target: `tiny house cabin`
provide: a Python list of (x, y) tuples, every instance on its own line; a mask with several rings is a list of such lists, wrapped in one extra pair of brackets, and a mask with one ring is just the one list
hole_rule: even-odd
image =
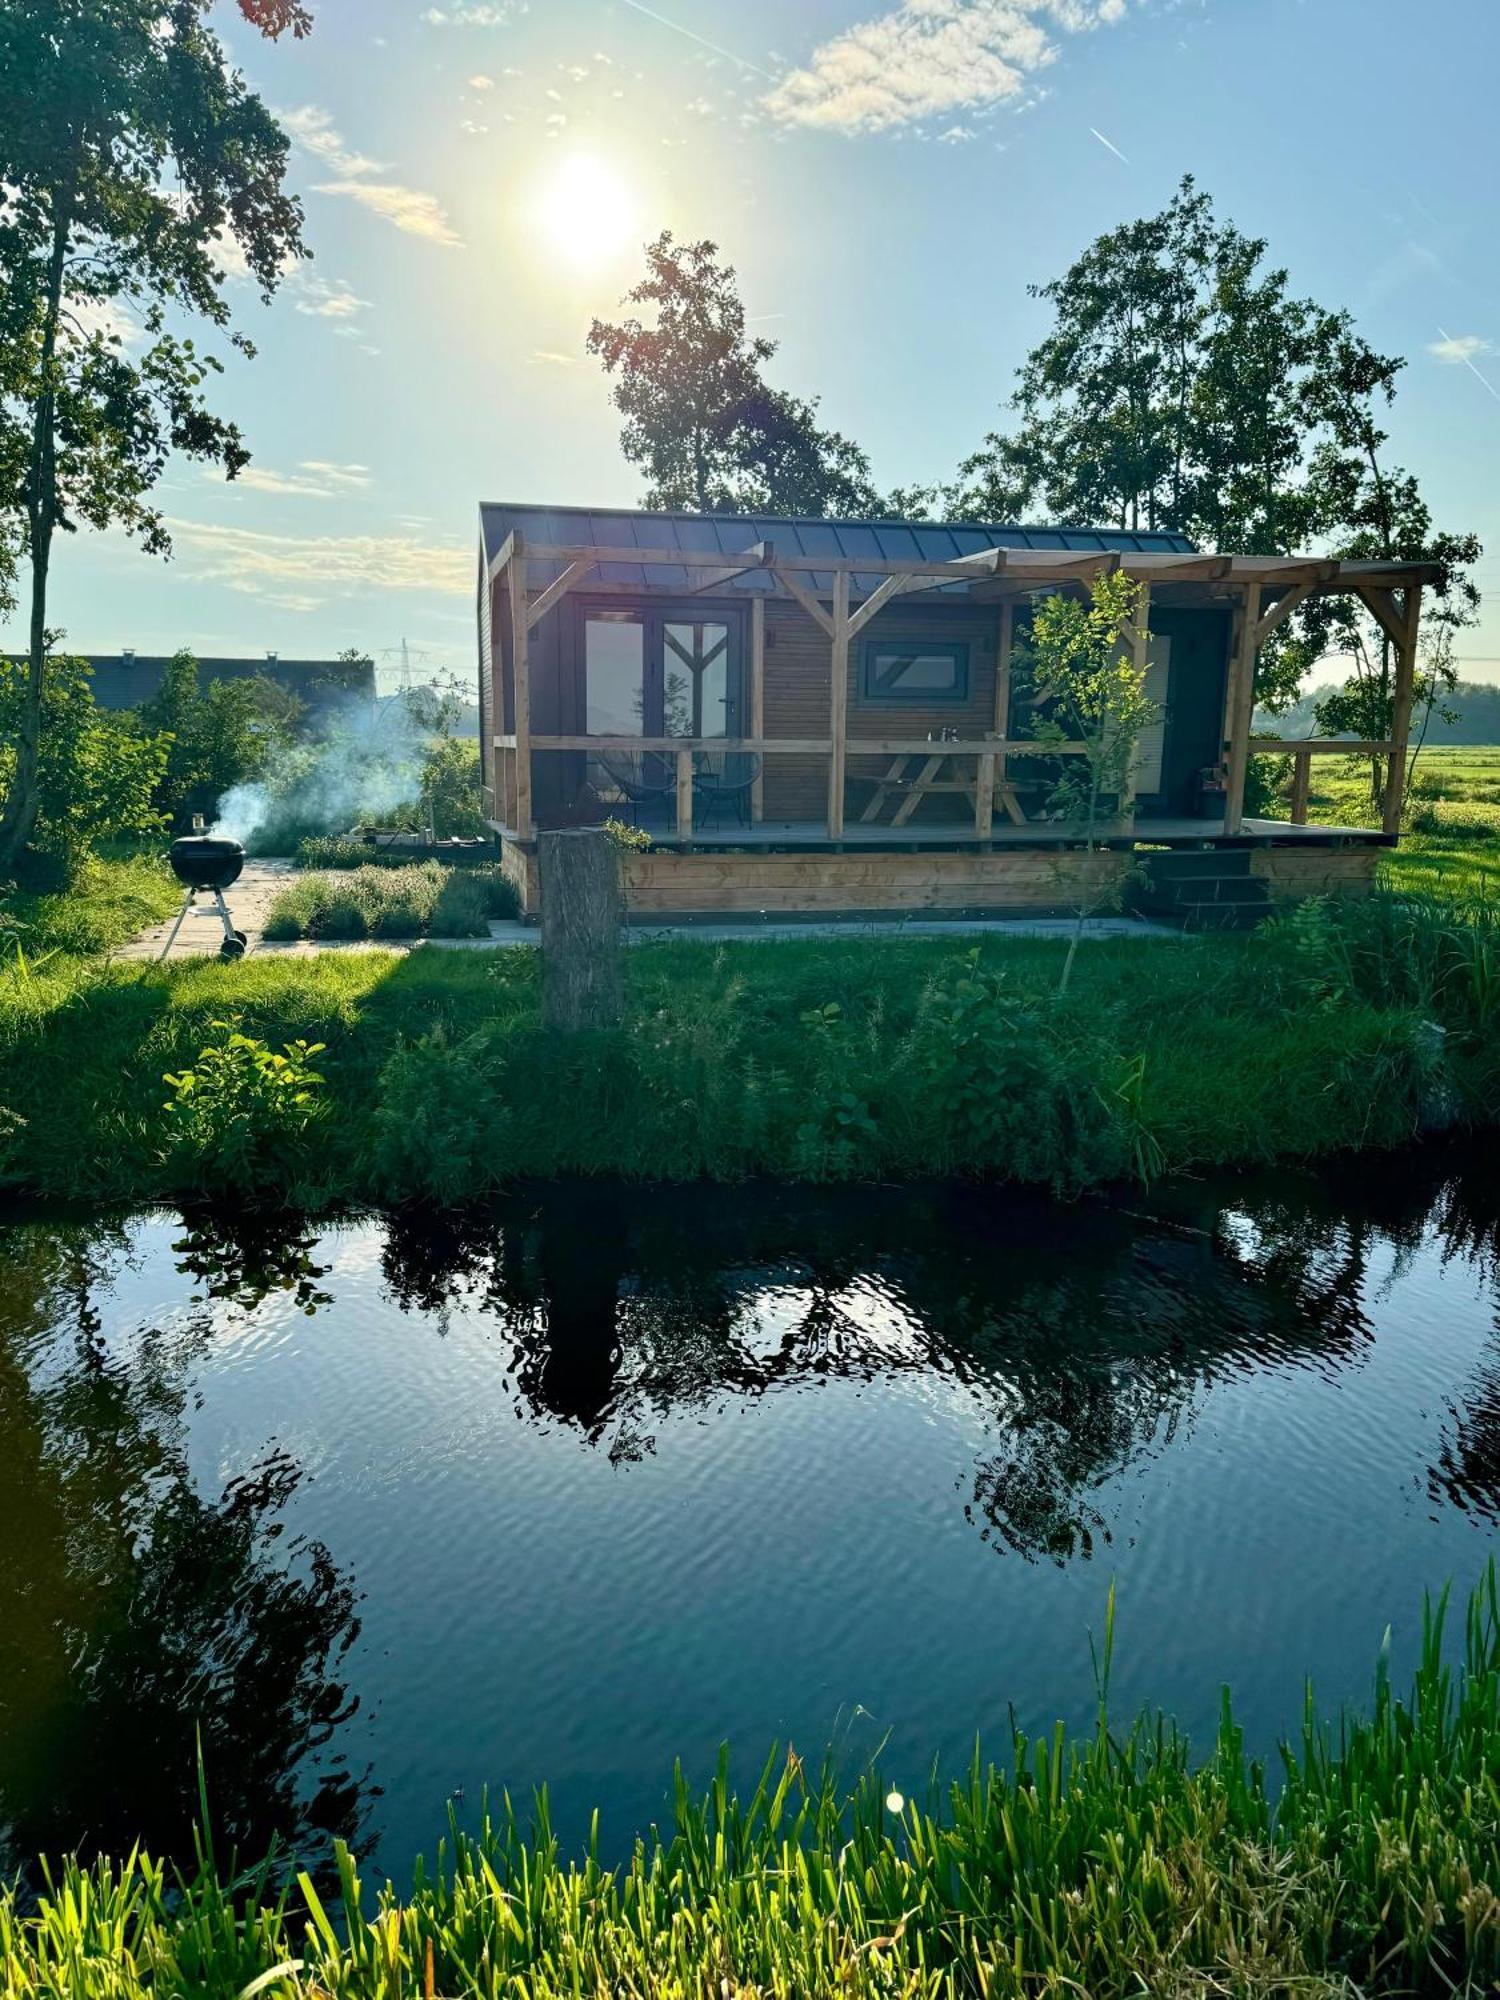
[[(929, 522), (867, 522), (482, 505), (478, 599), (481, 736), (491, 824), (528, 914), (537, 908), (536, 834), (547, 829), (621, 819), (640, 830), (623, 866), (628, 910), (655, 919), (730, 915), (1043, 910), (1077, 903), (1081, 880), (1144, 875), (1146, 904), (1197, 922), (1232, 921), (1282, 897), (1367, 888), (1400, 823), (1423, 566), (1201, 554), (1179, 535)], [(1063, 758), (1080, 746), (1038, 737), (1039, 702), (1028, 675), (1026, 638), (1038, 593), (1086, 590), (1092, 576), (1118, 568), (1142, 584), (1138, 627), (1122, 636), (1143, 675), (1152, 715), (1138, 742), (1128, 790), (1090, 830), (1059, 815), (1054, 799)], [(1322, 591), (1356, 591), (1394, 642), (1397, 664), (1393, 735), (1381, 744), (1307, 741), (1273, 747), (1294, 757), (1289, 818), (1246, 816), (1256, 651), (1298, 603)], [(1389, 777), (1382, 825), (1352, 830), (1305, 823), (1311, 758), (1361, 752), (1386, 758)]]

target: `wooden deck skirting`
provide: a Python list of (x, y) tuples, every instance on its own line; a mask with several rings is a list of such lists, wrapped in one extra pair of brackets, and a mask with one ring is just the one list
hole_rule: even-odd
[[(1276, 883), (1297, 884), (1312, 865), (1302, 853), (1313, 757), (1363, 755), (1387, 762), (1381, 831), (1352, 836), (1361, 859), (1342, 864), (1347, 879), (1373, 879), (1375, 849), (1399, 833), (1423, 588), (1432, 566), (1312, 558), (993, 548), (942, 563), (783, 553), (763, 541), (738, 552), (529, 543), (515, 530), (484, 566), (481, 632), (489, 635), (491, 789), (507, 862), (533, 909), (534, 758), (649, 752), (672, 761), (676, 828), (624, 864), (632, 908), (948, 908), (957, 895), (974, 907), (1031, 907), (1070, 900), (1061, 879), (1080, 865), (1077, 829), (1005, 823), (1024, 760), (1082, 753), (1085, 745), (1044, 743), (1011, 735), (1011, 648), (1015, 606), (1039, 589), (1081, 589), (1102, 572), (1124, 571), (1143, 586), (1143, 613), (1121, 641), (1144, 661), (1152, 591), (1235, 608), (1222, 734), (1223, 822), (1170, 834), (1161, 822), (1123, 822), (1089, 864), (1114, 867), (1133, 844), (1164, 840), (1298, 843)], [(646, 601), (703, 597), (750, 575), (747, 734), (741, 737), (605, 737), (549, 729), (531, 688), (531, 635), (572, 596), (622, 591), (608, 573), (614, 564), (666, 580), (632, 584), (625, 595)], [(1381, 625), (1395, 656), (1393, 732), (1385, 742), (1278, 741), (1251, 737), (1257, 651), (1302, 601), (1327, 592), (1355, 593)], [(994, 612), (994, 647), (953, 739), (922, 735), (919, 710), (908, 728), (849, 705), (854, 641), (879, 612), (911, 596), (937, 591), (954, 615)], [(962, 821), (891, 827), (846, 822), (847, 780), (870, 773), (858, 760), (942, 756), (955, 780), (936, 789), (973, 791)], [(699, 752), (755, 755), (762, 764), (750, 795), (750, 829), (694, 827), (694, 757)], [(1244, 819), (1248, 760), (1258, 754), (1292, 757), (1292, 823), (1283, 830)], [(796, 663), (795, 698), (767, 687), (766, 648), (772, 636)], [(775, 815), (799, 822), (778, 830)]]

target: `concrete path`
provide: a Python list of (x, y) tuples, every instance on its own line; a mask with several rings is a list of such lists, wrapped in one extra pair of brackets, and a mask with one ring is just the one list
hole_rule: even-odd
[[(970, 919), (844, 920), (705, 922), (671, 925), (632, 924), (625, 933), (629, 943), (673, 941), (712, 943), (849, 938), (1000, 936), (1016, 938), (1068, 938), (1074, 919), (978, 917)], [(271, 905), (294, 871), (288, 859), (249, 859), (239, 880), (226, 895), (234, 925), (246, 934), (248, 954), (310, 956), (325, 952), (433, 948), (474, 951), (537, 944), (537, 927), (513, 921), (492, 921), (487, 939), (267, 941), (262, 933)], [(170, 954), (171, 961), (217, 955), (223, 929), (212, 898), (200, 895), (184, 922)], [(1180, 935), (1170, 927), (1135, 918), (1114, 916), (1087, 920), (1086, 938), (1165, 937)], [(175, 918), (151, 927), (117, 951), (121, 959), (158, 960)]]

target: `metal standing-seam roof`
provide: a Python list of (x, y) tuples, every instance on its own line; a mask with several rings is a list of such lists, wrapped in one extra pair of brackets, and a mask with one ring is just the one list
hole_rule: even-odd
[[(527, 544), (672, 549), (731, 556), (768, 541), (783, 555), (869, 557), (885, 562), (944, 562), (996, 547), (1088, 553), (1197, 553), (1194, 542), (1179, 534), (1081, 528), (900, 520), (863, 521), (768, 515), (709, 514), (481, 503), (481, 539), (486, 561), (492, 560), (509, 534), (519, 528)], [(619, 564), (600, 565), (598, 580), (630, 591), (651, 583), (670, 589), (691, 589), (703, 573), (666, 565)], [(720, 587), (728, 591), (767, 592), (775, 581), (763, 570), (749, 570)], [(882, 580), (882, 573), (854, 574), (851, 588), (865, 595)], [(532, 581), (537, 588), (552, 580), (560, 565), (538, 561)], [(827, 593), (831, 574), (812, 574), (812, 589)]]

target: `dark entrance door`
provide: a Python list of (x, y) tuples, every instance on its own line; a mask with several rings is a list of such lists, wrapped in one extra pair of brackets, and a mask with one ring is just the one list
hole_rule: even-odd
[(1150, 632), (1170, 644), (1159, 790), (1138, 797), (1137, 811), (1160, 816), (1181, 816), (1195, 813), (1199, 801), (1198, 773), (1220, 761), (1231, 620), (1229, 609), (1151, 609)]

